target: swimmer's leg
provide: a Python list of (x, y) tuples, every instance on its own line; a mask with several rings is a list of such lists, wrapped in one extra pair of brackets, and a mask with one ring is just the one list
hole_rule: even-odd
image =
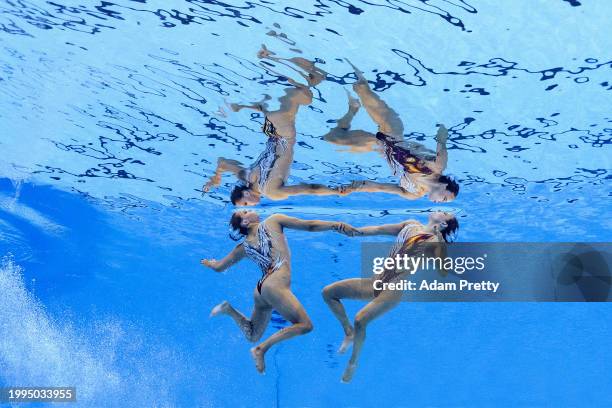
[[(276, 57), (274, 52), (270, 51), (263, 43), (261, 48), (257, 55), (261, 59), (266, 59), (277, 63), (283, 65), (296, 72), (303, 78), (306, 80), (309, 87), (316, 86), (324, 80), (327, 73), (315, 65), (315, 62), (301, 57), (286, 58)], [(288, 82), (295, 86), (299, 87), (304, 85), (290, 78), (287, 78)], [(278, 75), (285, 76), (265, 66), (265, 68)], [(308, 73), (304, 75), (304, 73), (291, 65), (295, 65)]]
[(349, 130), (350, 126), (347, 116), (355, 114), (349, 111), (349, 112), (336, 122), (337, 123), (336, 127), (332, 129), (323, 136), (323, 140), (327, 142), (342, 146), (348, 146), (350, 151), (355, 153), (360, 152), (368, 152), (374, 150), (376, 143), (376, 136), (371, 133), (364, 130)]
[(363, 131), (351, 131), (351, 124), (361, 105), (358, 99), (354, 98), (347, 90), (346, 95), (348, 98), (348, 110), (341, 118), (336, 121), (336, 126), (324, 135), (323, 138), (326, 142), (332, 143), (343, 146), (362, 147), (367, 147), (368, 144), (373, 144), (376, 140), (373, 134)]
[(369, 303), (357, 313), (354, 324), (354, 341), (352, 354), (342, 377), (342, 382), (350, 382), (357, 367), (358, 360), (365, 340), (367, 325), (373, 320), (387, 312), (397, 305), (401, 298), (401, 292), (392, 291), (382, 292), (379, 296)]
[(263, 342), (251, 349), (251, 353), (256, 365), (257, 370), (262, 374), (265, 370), (265, 353), (275, 344), (299, 335), (305, 334), (311, 331), (313, 327), (310, 319), (302, 305), (289, 288), (276, 289), (268, 285), (268, 287), (264, 286), (263, 291), (267, 302), (284, 318), (293, 324), (284, 328), (275, 333)]
[(359, 110), (361, 106), (359, 100), (355, 98), (351, 95), (349, 91), (346, 91), (348, 100), (348, 109), (343, 117), (336, 121), (337, 125), (337, 128), (348, 130), (351, 128), (351, 123), (354, 117)]
[(341, 299), (374, 299), (374, 293), (372, 288), (371, 279), (353, 278), (355, 279), (348, 279), (333, 283), (327, 286), (323, 289), (322, 294), (324, 300), (340, 323), (344, 331), (345, 337), (338, 351), (340, 353), (344, 353), (352, 343), (354, 338), (354, 330), (347, 315)]
[(375, 93), (371, 89), (362, 72), (347, 60), (347, 61), (353, 68), (358, 79), (356, 83), (353, 84), (353, 88), (360, 98), (361, 102), (371, 118), (378, 125), (380, 133), (381, 132), (397, 141), (402, 141), (404, 128), (401, 120), (398, 114), (391, 108)]
[(227, 105), (233, 112), (237, 112), (243, 109), (251, 109), (266, 114), (268, 113), (266, 100), (267, 101), (272, 98), (268, 95), (264, 95), (263, 99), (258, 102), (252, 102), (251, 104), (247, 104), (227, 103)]
[(211, 317), (223, 314), (230, 316), (234, 320), (245, 336), (248, 341), (254, 342), (260, 339), (264, 332), (271, 318), (272, 308), (260, 299), (258, 295), (255, 298), (255, 305), (250, 319), (234, 308), (229, 302), (225, 301), (215, 307), (211, 312)]

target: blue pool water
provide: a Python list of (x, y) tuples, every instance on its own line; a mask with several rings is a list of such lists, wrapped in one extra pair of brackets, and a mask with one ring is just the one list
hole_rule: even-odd
[[(420, 219), (437, 209), (455, 212), (461, 224), (458, 240), (468, 242), (608, 242), (612, 240), (610, 169), (612, 70), (611, 4), (605, 0), (491, 1), (404, 0), (283, 2), (279, 1), (41, 1), (0, 0), (0, 295), (0, 385), (75, 385), (80, 406), (180, 407), (255, 406), (432, 406), (436, 407), (511, 406), (610, 406), (610, 308), (607, 304), (453, 303), (404, 303), (371, 326), (359, 368), (352, 384), (339, 383), (347, 357), (335, 354), (343, 333), (320, 297), (323, 285), (359, 275), (360, 239), (329, 233), (287, 232), (292, 253), (293, 289), (313, 320), (315, 331), (270, 349), (265, 377), (256, 373), (248, 351), (251, 346), (229, 319), (208, 319), (209, 310), (225, 298), (244, 311), (252, 309), (252, 291), (260, 272), (247, 260), (220, 276), (198, 264), (202, 257), (219, 258), (234, 248), (226, 225), (235, 207), (227, 199), (235, 180), (229, 175), (208, 195), (200, 189), (214, 171), (219, 156), (252, 163), (264, 147), (260, 115), (252, 111), (231, 112), (226, 104), (259, 101), (267, 94), (273, 110), (289, 83), (256, 58), (262, 43), (281, 56), (299, 56), (316, 61), (329, 75), (313, 89), (314, 101), (297, 112), (297, 143), (289, 183), (309, 182), (336, 186), (356, 180), (395, 180), (377, 153), (356, 153), (322, 140), (346, 110), (346, 92), (356, 80), (346, 57), (363, 71), (373, 90), (401, 115), (407, 138), (433, 148), (436, 125), (443, 122), (449, 130), (449, 171), (462, 186), (457, 200), (437, 205), (426, 199), (408, 200), (393, 195), (356, 193), (345, 197), (294, 197), (281, 201), (264, 200), (256, 209), (263, 216), (280, 213), (307, 219), (338, 220), (361, 226)], [(377, 128), (362, 109), (353, 122), (353, 128), (375, 132)], [(287, 324), (276, 314), (265, 336)], [(351, 317), (363, 303), (348, 302)]]

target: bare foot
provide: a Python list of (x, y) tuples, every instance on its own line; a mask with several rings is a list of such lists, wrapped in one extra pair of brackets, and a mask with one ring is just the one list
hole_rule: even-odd
[(359, 84), (368, 86), (368, 83), (365, 77), (361, 71), (347, 59), (344, 60), (352, 67), (354, 71), (358, 81), (357, 82), (353, 84), (353, 88), (356, 92), (357, 90), (357, 85)]
[(258, 346), (257, 347), (253, 347), (250, 351), (253, 359), (255, 363), (256, 368), (259, 373), (264, 374), (265, 372), (265, 366), (264, 353)]
[(356, 98), (346, 89), (345, 90), (346, 94), (347, 94), (349, 110), (350, 112), (355, 113), (360, 109), (361, 105), (360, 101)]
[(275, 53), (267, 49), (267, 48), (263, 43), (259, 52), (258, 50), (257, 57), (261, 59), (270, 57), (271, 56), (275, 55)]
[(346, 368), (343, 374), (341, 381), (344, 383), (349, 383), (352, 379), (355, 371), (357, 367), (357, 364), (351, 364), (349, 363)]
[(344, 354), (348, 349), (353, 342), (354, 338), (354, 334), (352, 332), (350, 333), (345, 335), (344, 339), (341, 345), (338, 350), (339, 355), (340, 354)]
[(225, 301), (223, 301), (223, 302), (214, 307), (211, 311), (210, 316), (210, 317), (214, 317), (226, 313), (229, 307), (229, 302)]

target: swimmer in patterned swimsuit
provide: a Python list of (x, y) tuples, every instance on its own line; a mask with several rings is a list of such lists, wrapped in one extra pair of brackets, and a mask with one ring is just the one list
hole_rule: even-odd
[[(448, 176), (442, 174), (446, 168), (448, 159), (446, 145), (448, 134), (447, 128), (441, 125), (436, 136), (438, 151), (434, 152), (415, 142), (405, 142), (403, 134), (404, 128), (399, 115), (371, 90), (362, 72), (353, 66), (358, 80), (353, 86), (354, 91), (359, 95), (359, 101), (349, 94), (349, 107), (347, 113), (337, 121), (337, 126), (324, 136), (325, 140), (335, 144), (347, 146), (354, 152), (370, 151), (376, 149), (381, 150), (393, 174), (399, 178), (399, 184), (358, 181), (340, 188), (344, 195), (356, 192), (384, 192), (399, 195), (408, 199), (416, 199), (426, 195), (431, 201), (438, 202), (452, 201), (458, 195), (459, 187), (457, 182)], [(377, 135), (361, 130), (351, 130), (351, 122), (362, 104), (371, 118), (378, 126)]]
[[(280, 106), (277, 111), (268, 111), (265, 100), (249, 105), (230, 104), (231, 109), (236, 112), (246, 108), (262, 112), (264, 116), (263, 132), (268, 138), (263, 152), (253, 164), (246, 169), (239, 161), (219, 157), (216, 172), (203, 188), (203, 192), (208, 192), (212, 186), (220, 185), (222, 173), (231, 172), (239, 179), (229, 197), (234, 206), (256, 206), (264, 196), (272, 200), (282, 200), (295, 195), (340, 195), (339, 189), (320, 184), (304, 183), (286, 185), (294, 155), (294, 147), (296, 143), (296, 118), (299, 108), (311, 104), (313, 95), (311, 89), (323, 81), (326, 74), (311, 61), (297, 57), (286, 59), (277, 57), (263, 45), (258, 54), (258, 58), (269, 60), (288, 67), (299, 73), (307, 83), (306, 85), (287, 77), (292, 87), (285, 89), (285, 94), (279, 98)], [(274, 72), (269, 65), (265, 65), (266, 70)]]
[[(366, 328), (369, 323), (397, 306), (402, 297), (402, 291), (394, 290), (374, 290), (374, 277), (369, 278), (358, 278), (341, 280), (325, 287), (322, 294), (325, 301), (342, 326), (345, 336), (339, 352), (344, 354), (353, 343), (352, 354), (342, 377), (342, 382), (349, 382), (354, 375), (365, 338)], [(398, 255), (418, 256), (425, 251), (443, 251), (434, 255), (443, 258), (445, 250), (445, 244), (452, 241), (451, 237), (455, 234), (459, 227), (458, 221), (452, 213), (436, 212), (429, 215), (429, 222), (425, 225), (413, 219), (402, 223), (356, 228), (362, 236), (383, 235), (391, 235), (396, 236), (396, 241), (388, 256), (392, 258)], [(341, 300), (350, 299), (368, 300), (370, 302), (358, 312), (352, 326)], [(405, 278), (410, 272), (403, 270), (388, 269), (376, 277), (384, 282), (394, 282)], [(437, 243), (443, 245), (430, 245)]]
[(249, 319), (225, 301), (213, 308), (211, 317), (224, 314), (232, 317), (249, 341), (255, 342), (261, 338), (270, 320), (273, 309), (293, 325), (280, 330), (250, 350), (258, 372), (263, 373), (265, 369), (265, 353), (275, 344), (298, 335), (306, 334), (312, 330), (312, 323), (304, 308), (291, 290), (291, 256), (286, 238), (284, 233), (286, 229), (293, 229), (309, 231), (335, 231), (350, 236), (359, 234), (354, 228), (345, 223), (314, 220), (303, 220), (281, 214), (275, 214), (262, 221), (255, 211), (236, 211), (230, 221), (230, 238), (242, 241), (225, 257), (219, 261), (212, 259), (202, 259), (202, 264), (218, 272), (222, 272), (245, 257), (249, 258), (257, 264), (262, 274), (254, 291), (254, 309)]

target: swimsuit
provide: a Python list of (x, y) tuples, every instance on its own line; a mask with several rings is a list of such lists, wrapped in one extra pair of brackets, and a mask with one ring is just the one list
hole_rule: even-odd
[(399, 185), (407, 191), (414, 192), (416, 189), (416, 185), (410, 176), (413, 174), (430, 175), (434, 173), (428, 166), (426, 161), (418, 157), (409, 150), (399, 145), (400, 142), (392, 140), (391, 138), (383, 133), (379, 132), (375, 136), (381, 143), (384, 149), (385, 157), (394, 175), (401, 176)]
[(270, 234), (266, 228), (263, 222), (259, 224), (257, 231), (257, 247), (247, 241), (243, 241), (243, 246), (247, 256), (259, 266), (262, 272), (262, 276), (257, 283), (257, 290), (261, 295), (261, 288), (266, 278), (267, 278), (284, 264), (285, 260), (278, 256), (274, 259), (272, 257), (272, 242)]
[[(280, 155), (286, 151), (287, 147), (287, 141), (276, 133), (276, 129), (270, 120), (266, 116), (262, 130), (268, 137), (265, 148), (256, 161), (252, 164), (247, 172), (245, 179), (248, 180), (251, 173), (255, 168), (259, 168), (259, 178), (257, 182), (261, 191), (265, 190), (265, 187), (269, 180), (269, 177), (276, 161)], [(238, 184), (245, 184), (241, 180)]]
[[(395, 243), (388, 256), (389, 258), (393, 258), (397, 255), (411, 251), (410, 256), (416, 256), (417, 245), (429, 240), (435, 236), (429, 233), (416, 233), (415, 229), (420, 229), (421, 225), (416, 222), (408, 222), (402, 229), (398, 235)], [(380, 276), (380, 280), (384, 282), (388, 282), (400, 275), (395, 268), (390, 269), (385, 269)], [(381, 291), (375, 291), (375, 298), (379, 295)]]
[(263, 126), (262, 127), (262, 131), (269, 137), (279, 137), (277, 133), (276, 134), (276, 129), (272, 122), (270, 121), (268, 117), (265, 117)]

